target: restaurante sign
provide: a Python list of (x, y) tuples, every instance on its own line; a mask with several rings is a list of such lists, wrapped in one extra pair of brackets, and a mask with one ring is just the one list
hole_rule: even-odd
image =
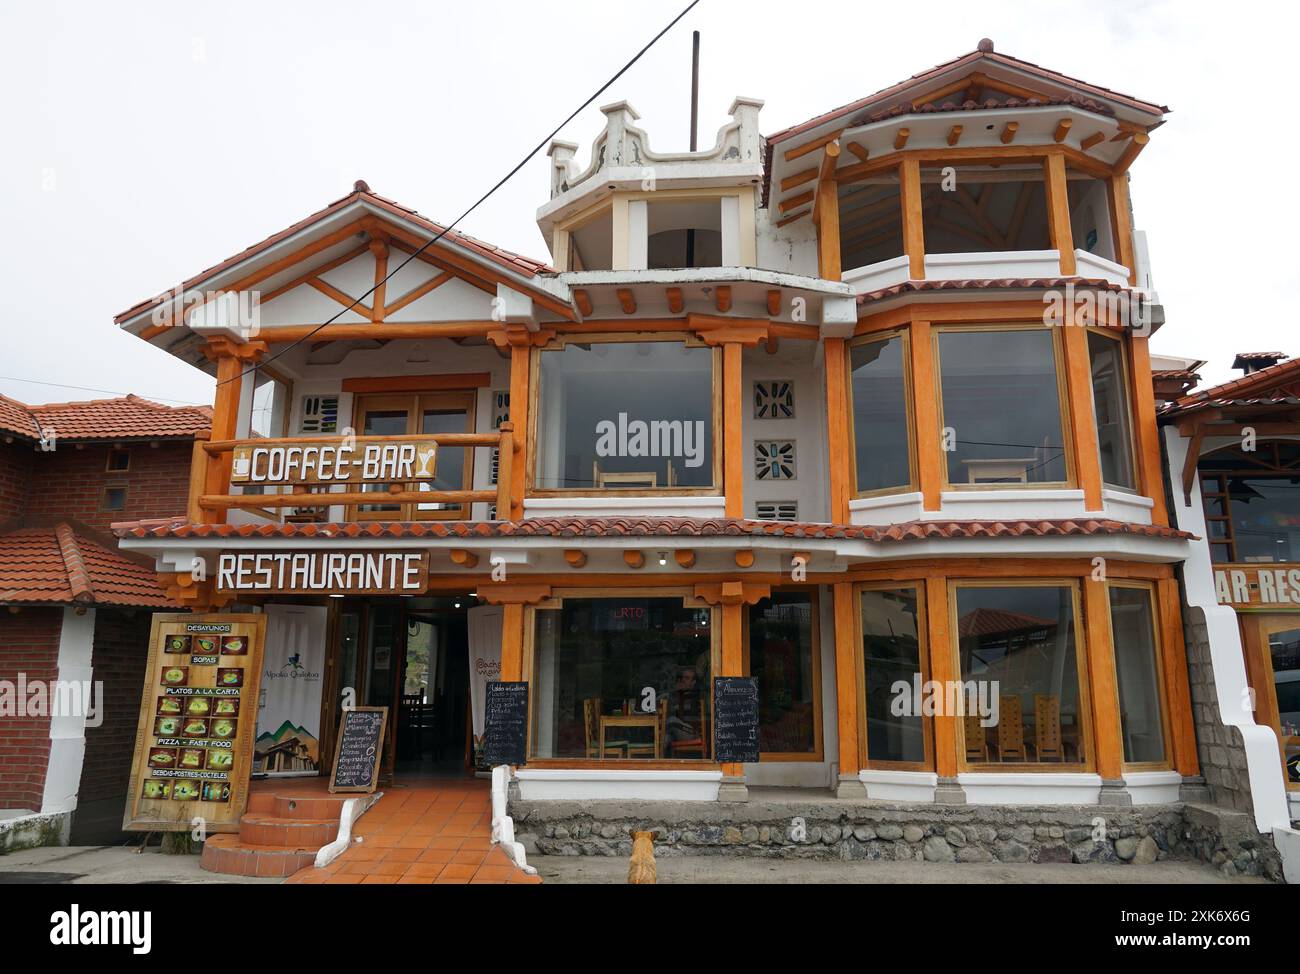
[(356, 437), (261, 444), (245, 443), (233, 448), (231, 484), (306, 484), (405, 483), (434, 480), (438, 446), (435, 440), (387, 441), (368, 442)]
[(217, 572), (217, 588), (219, 592), (242, 593), (311, 594), (422, 594), (427, 586), (427, 552), (264, 552), (230, 553), (220, 554)]

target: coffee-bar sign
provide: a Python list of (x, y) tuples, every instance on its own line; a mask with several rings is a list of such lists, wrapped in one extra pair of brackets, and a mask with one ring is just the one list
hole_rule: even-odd
[(218, 592), (236, 594), (344, 594), (367, 595), (423, 595), (428, 583), (428, 552), (374, 551), (293, 552), (289, 551), (269, 552), (222, 552), (218, 559), (216, 579)]
[(349, 437), (323, 440), (298, 440), (262, 443), (241, 443), (233, 448), (231, 484), (323, 484), (412, 483), (434, 480), (438, 445), (433, 439), (390, 441)]
[(1287, 608), (1300, 611), (1300, 565), (1274, 565), (1270, 566), (1231, 566), (1215, 569), (1216, 596), (1219, 603), (1240, 608)]

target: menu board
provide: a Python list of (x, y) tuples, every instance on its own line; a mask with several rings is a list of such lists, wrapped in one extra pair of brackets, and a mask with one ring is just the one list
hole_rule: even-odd
[(334, 763), (328, 788), (330, 792), (356, 792), (373, 793), (377, 783), (388, 712), (388, 707), (358, 707), (344, 711), (334, 752)]
[(265, 632), (264, 615), (203, 614), (154, 614), (151, 631), (148, 660), (123, 828), (131, 831), (188, 831), (200, 823), (207, 832), (234, 832), (246, 806)]
[(491, 681), (486, 684), (485, 701), (484, 761), (489, 766), (526, 764), (526, 754), (528, 698), (528, 682)]
[(715, 757), (718, 762), (727, 763), (758, 762), (760, 758), (758, 726), (759, 718), (757, 679), (753, 677), (714, 677), (715, 717)]

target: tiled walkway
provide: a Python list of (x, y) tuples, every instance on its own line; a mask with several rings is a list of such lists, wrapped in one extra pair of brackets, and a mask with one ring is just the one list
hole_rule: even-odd
[(500, 848), (491, 844), (491, 809), (488, 782), (464, 779), (399, 779), (394, 786), (382, 788), (383, 797), (355, 823), (352, 846), (324, 869), (306, 868), (291, 876), (286, 883), (345, 884), (534, 884), (542, 881), (515, 866)]

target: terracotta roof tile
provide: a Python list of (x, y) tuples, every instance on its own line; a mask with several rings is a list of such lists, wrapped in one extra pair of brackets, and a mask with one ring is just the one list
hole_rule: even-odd
[(1077, 288), (1125, 292), (1130, 289), (1101, 278), (1059, 277), (1027, 279), (908, 280), (895, 285), (858, 295), (856, 303), (860, 306), (910, 293), (921, 292), (981, 290), (999, 290), (1056, 289), (1072, 285)]
[(50, 527), (27, 527), (0, 534), (0, 603), (47, 603), (175, 608), (158, 586), (155, 573), (147, 566), (137, 563), (83, 535), (65, 521)]
[(929, 114), (962, 111), (997, 110), (1058, 106), (1077, 107), (1097, 114), (1109, 116), (1115, 114), (1111, 108), (1093, 100), (1076, 96), (1061, 96), (1023, 99), (1019, 98), (989, 99), (982, 101), (969, 100), (961, 102), (945, 101), (939, 104), (929, 103), (918, 105), (912, 102), (905, 102), (884, 110), (875, 112), (866, 117), (857, 117), (848, 122), (849, 128), (911, 114)]
[(170, 407), (133, 395), (118, 398), (37, 405), (29, 405), (0, 396), (0, 429), (33, 440), (39, 439), (43, 430), (50, 430), (61, 440), (73, 440), (190, 438), (211, 428), (212, 410), (207, 406)]
[(1169, 416), (1217, 406), (1288, 404), (1294, 393), (1300, 392), (1300, 358), (1294, 358), (1256, 371), (1236, 379), (1193, 392), (1164, 407), (1161, 411), (1161, 416)]
[(918, 540), (993, 537), (1051, 537), (1128, 534), (1153, 538), (1188, 539), (1194, 536), (1172, 528), (1101, 519), (1010, 521), (915, 521), (884, 527), (721, 518), (644, 517), (562, 517), (529, 518), (521, 521), (353, 522), (338, 524), (191, 524), (182, 519), (165, 519), (113, 524), (113, 531), (120, 537), (143, 538), (371, 538), (488, 539), (514, 537), (580, 538), (585, 537), (769, 537), (830, 540), (843, 539), (888, 543)]

